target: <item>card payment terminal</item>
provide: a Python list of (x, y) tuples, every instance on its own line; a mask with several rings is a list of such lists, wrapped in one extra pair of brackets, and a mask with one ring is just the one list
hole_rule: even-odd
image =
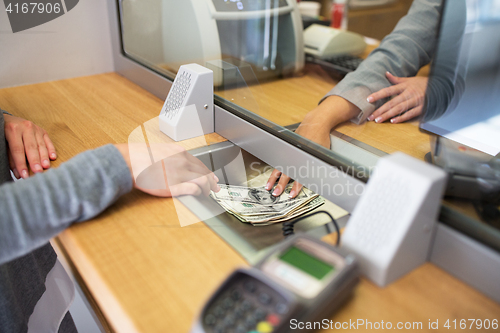
[(344, 255), (336, 248), (307, 235), (295, 235), (287, 240), (253, 267), (238, 269), (229, 276), (212, 296), (202, 310), (201, 314), (193, 326), (191, 333), (265, 333), (290, 331), (291, 322), (319, 321), (328, 319), (349, 295), (359, 280), (359, 275), (356, 260), (352, 255)]

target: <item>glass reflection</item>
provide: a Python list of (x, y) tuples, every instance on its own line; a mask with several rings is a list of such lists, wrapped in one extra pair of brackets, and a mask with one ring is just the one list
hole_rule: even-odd
[[(123, 39), (126, 53), (147, 61), (175, 73), (182, 64), (194, 62), (204, 65), (209, 61), (222, 60), (235, 66), (241, 66), (246, 70), (250, 68), (259, 81), (295, 73), (304, 67), (302, 32), (302, 22), (294, 0), (227, 1), (223, 0), (201, 0), (179, 1), (170, 0), (156, 1), (143, 1), (125, 0), (121, 2), (123, 17)], [(215, 82), (217, 86), (223, 82)]]
[[(449, 8), (454, 8), (455, 18), (442, 24), (442, 32), (448, 37), (438, 36), (443, 8), (443, 0), (414, 0), (409, 14), (399, 22), (394, 32), (387, 36), (380, 45), (354, 73), (348, 74), (339, 84), (339, 77), (332, 76), (319, 65), (304, 61), (304, 44), (301, 18), (295, 0), (142, 0), (120, 0), (123, 49), (128, 56), (172, 79), (181, 65), (194, 62), (214, 70), (214, 91), (218, 101), (259, 122), (270, 132), (333, 164), (340, 160), (351, 165), (369, 167), (377, 160), (363, 157), (354, 148), (370, 146), (386, 153), (401, 151), (421, 159), (431, 150), (429, 136), (419, 131), (417, 118), (426, 106), (423, 129), (435, 132), (430, 127), (445, 123), (456, 127), (444, 131), (458, 133), (472, 124), (478, 124), (476, 117), (483, 117), (496, 125), (495, 108), (482, 108), (482, 112), (465, 112), (451, 122), (449, 117), (460, 112), (451, 111), (453, 105), (465, 105), (464, 110), (477, 109), (478, 101), (467, 104), (468, 96), (478, 96), (482, 104), (498, 105), (498, 100), (487, 98), (499, 95), (498, 64), (499, 49), (497, 42), (500, 0), (451, 0), (443, 13), (450, 16)], [(466, 210), (461, 201), (453, 207), (477, 219), (481, 216), (469, 201)], [(426, 64), (434, 62), (425, 105), (424, 96), (427, 85)], [(390, 89), (398, 88), (407, 79), (415, 79), (416, 83), (391, 94)], [(488, 50), (481, 50), (476, 43), (481, 39), (490, 41)], [(476, 55), (476, 65), (462, 62), (465, 55)], [(351, 142), (357, 141), (356, 146), (334, 142), (339, 136)], [(299, 123), (298, 135), (283, 127)], [(435, 164), (447, 167), (438, 161), (436, 145), (432, 150)], [(439, 37), (441, 41), (448, 40), (447, 46), (436, 46)], [(362, 58), (376, 47), (369, 45)], [(384, 92), (368, 102), (367, 98), (379, 92)], [(476, 173), (485, 168), (484, 162), (481, 167), (475, 168)], [(498, 170), (488, 162), (490, 170)], [(334, 102), (325, 96), (337, 97)], [(472, 86), (468, 82), (481, 82)], [(450, 156), (441, 160), (451, 161)]]
[[(257, 1), (241, 0), (191, 0), (187, 1), (159, 0), (141, 1), (125, 0), (121, 2), (123, 44), (125, 53), (172, 79), (182, 64), (197, 63), (214, 70), (214, 83), (216, 94), (228, 101), (280, 125), (289, 125), (299, 121), (303, 117), (282, 117), (274, 115), (271, 109), (277, 110), (283, 107), (269, 102), (268, 95), (273, 93), (261, 84), (271, 81), (300, 74), (304, 66), (303, 35), (302, 21), (295, 0), (261, 0)], [(321, 95), (314, 100), (316, 104)], [(299, 113), (306, 113), (306, 108)]]
[(421, 128), (437, 135), (429, 159), (449, 172), (448, 187), (446, 193), (448, 200), (461, 210), (492, 225), (500, 228), (500, 101), (500, 1), (485, 0), (479, 1), (464, 1), (448, 1), (444, 8), (437, 53), (431, 72), (427, 94), (426, 109)]

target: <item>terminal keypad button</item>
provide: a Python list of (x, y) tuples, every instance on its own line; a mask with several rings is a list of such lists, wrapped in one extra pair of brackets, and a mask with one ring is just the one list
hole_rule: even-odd
[(248, 300), (244, 300), (241, 305), (241, 307), (243, 310), (244, 311), (248, 311), (252, 309), (252, 303)]
[(264, 309), (258, 308), (260, 309), (256, 309), (254, 313), (254, 317), (258, 320), (262, 320), (266, 317), (267, 313)]
[(228, 297), (226, 298), (225, 298), (222, 304), (222, 307), (227, 310), (233, 307), (234, 305), (234, 303), (232, 299)]
[(233, 315), (229, 315), (225, 318), (224, 319), (224, 324), (226, 327), (230, 327), (234, 325), (235, 323), (235, 317)]
[(225, 331), (224, 327), (222, 326), (217, 326), (217, 327), (213, 329), (213, 333), (224, 333)]
[(257, 324), (257, 331), (260, 333), (272, 333), (274, 329), (272, 325), (270, 323), (262, 321)]
[(214, 315), (210, 314), (205, 317), (205, 323), (209, 326), (214, 326), (216, 324), (217, 320), (217, 319)]
[(246, 316), (245, 325), (249, 328), (254, 328), (257, 323), (257, 322), (256, 318), (251, 315), (247, 317)]
[(241, 299), (242, 295), (240, 291), (236, 289), (231, 292), (231, 296), (234, 301), (239, 301), (237, 300)]
[(234, 313), (235, 317), (238, 319), (243, 317), (245, 313), (241, 307), (242, 306), (235, 308)]
[(272, 298), (266, 293), (260, 293), (259, 296), (259, 300), (261, 303), (266, 305), (271, 303)]
[(214, 308), (213, 314), (218, 317), (222, 317), (223, 316), (225, 312), (221, 306), (218, 306)]
[(239, 324), (241, 325), (238, 325), (235, 331), (235, 333), (246, 333), (248, 332), (247, 328), (243, 325)]
[(249, 277), (244, 280), (236, 281), (230, 290), (222, 293), (217, 296), (206, 310), (204, 316), (203, 325), (207, 333), (223, 332), (226, 333), (272, 333), (282, 321), (280, 317), (288, 311), (288, 307), (285, 299), (277, 292), (258, 280)]
[(266, 321), (270, 323), (273, 326), (278, 326), (280, 322), (280, 318), (277, 315), (273, 314), (269, 314), (266, 319)]
[(278, 303), (276, 306), (276, 312), (279, 314), (286, 314), (288, 312), (288, 308), (286, 304), (284, 303)]

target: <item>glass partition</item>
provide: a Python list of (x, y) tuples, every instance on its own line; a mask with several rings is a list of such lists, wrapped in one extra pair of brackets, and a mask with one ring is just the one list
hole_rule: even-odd
[[(432, 148), (426, 157), (428, 161), (448, 171), (448, 184), (445, 194), (445, 202), (458, 211), (482, 223), (477, 225), (477, 229), (492, 235), (499, 233), (500, 227), (500, 73), (500, 1), (460, 1), (446, 2), (443, 11), (437, 50), (430, 74), (424, 113), (420, 126), (423, 131), (432, 135)], [(500, 249), (500, 240), (492, 238), (493, 246)], [(472, 221), (462, 223), (473, 225)]]
[(186, 1), (158, 0), (141, 1), (123, 0), (119, 2), (123, 52), (129, 57), (172, 80), (181, 65), (194, 62), (213, 70), (215, 102), (260, 127), (285, 140), (306, 150), (310, 153), (358, 175), (366, 181), (368, 175), (364, 172), (366, 161), (377, 162), (374, 158), (380, 151), (363, 156), (357, 161), (349, 151), (344, 154), (324, 148), (319, 145), (296, 134), (292, 130), (304, 117), (338, 81), (338, 77), (333, 77), (319, 66), (305, 62), (302, 19), (295, 0), (261, 0), (257, 1), (195, 0)]
[[(348, 121), (337, 126), (331, 136), (331, 150), (293, 132), (306, 116), (342, 78), (317, 61), (322, 54), (312, 59), (304, 54), (304, 38), (302, 18), (295, 0), (123, 0), (119, 0), (119, 4), (123, 51), (126, 56), (172, 80), (181, 65), (195, 62), (214, 71), (214, 100), (216, 104), (266, 131), (365, 181), (380, 155), (401, 151), (423, 160), (427, 153), (434, 151), (432, 144), (435, 136), (419, 130), (419, 121), (414, 119), (403, 123), (363, 121), (359, 124)], [(497, 220), (488, 223), (476, 210), (470, 200), (466, 204), (453, 198), (446, 198), (441, 220), (486, 242), (491, 246), (500, 249), (500, 237), (498, 233), (498, 203), (490, 210)], [(441, 2), (436, 0), (432, 6), (416, 11), (432, 28), (423, 40), (435, 40), (441, 18)], [(468, 0), (469, 7), (465, 13), (468, 18), (478, 14), (479, 10), (498, 14), (498, 0)], [(356, 54), (365, 59), (380, 41), (367, 40), (366, 48)], [(384, 103), (366, 103), (366, 95), (361, 94), (368, 113)], [(427, 65), (418, 72), (417, 77), (426, 78), (430, 69)], [(378, 74), (386, 81), (385, 86), (392, 85), (384, 72)], [(383, 9), (374, 7), (373, 11), (379, 15)], [(498, 60), (499, 44), (495, 53)], [(370, 81), (371, 76), (367, 75), (366, 84)], [(322, 42), (321, 34), (317, 39)], [(401, 64), (401, 58), (395, 62)]]

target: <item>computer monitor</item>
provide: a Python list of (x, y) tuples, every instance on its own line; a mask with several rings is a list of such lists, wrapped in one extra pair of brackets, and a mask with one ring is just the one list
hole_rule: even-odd
[(436, 54), (432, 64), (426, 96), (424, 111), (420, 125), (420, 129), (437, 135), (429, 159), (449, 172), (449, 183), (446, 195), (471, 200), (482, 203), (481, 211), (487, 206), (487, 211), (499, 217), (498, 208), (500, 201), (500, 43), (500, 1), (490, 0), (452, 0), (444, 2)]

